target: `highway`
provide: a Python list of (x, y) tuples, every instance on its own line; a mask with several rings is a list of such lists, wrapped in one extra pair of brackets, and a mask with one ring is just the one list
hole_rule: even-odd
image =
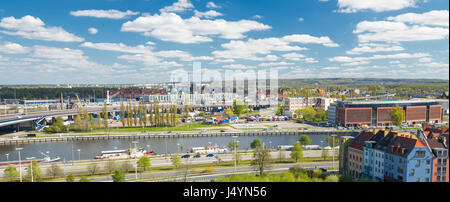
[[(57, 162), (56, 164), (62, 169), (63, 169), (65, 174), (71, 173), (75, 174), (78, 173), (82, 173), (87, 171), (89, 166), (93, 164), (97, 164), (97, 166), (100, 170), (98, 171), (104, 171), (107, 169), (105, 167), (109, 160), (92, 160), (90, 161), (83, 161), (65, 162)], [(206, 157), (203, 155), (199, 158), (192, 158), (186, 159), (182, 158), (182, 165), (188, 162), (192, 164), (204, 164), (218, 162), (217, 158), (213, 157)], [(170, 157), (151, 157), (151, 167), (155, 167), (172, 166), (172, 161), (171, 163)], [(321, 157), (321, 151), (319, 150), (304, 150), (304, 157)], [(128, 161), (135, 166), (137, 159), (129, 159), (127, 160), (113, 160), (118, 168), (126, 161)], [(232, 161), (232, 153), (226, 154), (220, 154), (218, 155), (221, 161)], [(47, 163), (40, 163), (40, 167), (44, 176), (47, 170), (51, 164)], [(241, 154), (241, 160), (249, 160), (253, 159), (253, 155), (249, 153)], [(271, 152), (272, 159), (278, 159), (280, 154), (278, 151)], [(289, 158), (290, 154), (290, 151), (283, 151), (283, 158)], [(26, 173), (29, 165), (22, 165), (22, 174)], [(0, 176), (3, 177), (4, 169), (8, 166), (0, 166)], [(16, 166), (16, 169), (19, 170), (19, 166)]]

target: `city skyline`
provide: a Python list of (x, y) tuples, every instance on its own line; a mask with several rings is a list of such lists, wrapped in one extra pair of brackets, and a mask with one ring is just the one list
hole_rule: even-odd
[(180, 0), (176, 1), (148, 0), (125, 1), (119, 0), (91, 1), (54, 3), (54, 1), (26, 2), (27, 7), (16, 1), (1, 4), (0, 10), (0, 84), (53, 84), (78, 83), (95, 84), (146, 83), (167, 82), (172, 71), (191, 71), (193, 62), (201, 62), (204, 69), (219, 70), (265, 70), (276, 69), (280, 79), (311, 78), (409, 78), (448, 79), (449, 64), (448, 47), (448, 1), (419, 1), (415, 0), (387, 1), (352, 1), (348, 0), (278, 1), (220, 1)]

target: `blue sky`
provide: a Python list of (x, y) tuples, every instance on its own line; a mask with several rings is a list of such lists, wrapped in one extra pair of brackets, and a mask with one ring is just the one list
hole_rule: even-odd
[(168, 81), (171, 71), (191, 71), (193, 61), (201, 62), (203, 69), (220, 70), (278, 70), (280, 78), (427, 78), (448, 79), (449, 67), (448, 37), (449, 33), (449, 5), (447, 0), (307, 0), (226, 0), (81, 0), (65, 1), (47, 0), (37, 1), (13, 0), (0, 3), (0, 84), (10, 84), (147, 83)]

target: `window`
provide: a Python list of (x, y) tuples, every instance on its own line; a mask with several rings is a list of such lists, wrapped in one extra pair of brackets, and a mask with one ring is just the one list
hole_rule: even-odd
[(415, 172), (415, 169), (411, 169), (410, 174), (412, 176), (414, 176)]
[(416, 166), (419, 167), (421, 163), (421, 160), (417, 160)]
[(430, 165), (431, 161), (429, 160), (427, 160), (426, 163), (428, 165)]
[(420, 182), (420, 178), (416, 178), (416, 182)]
[(426, 169), (426, 174), (429, 174), (430, 173), (430, 169)]
[(422, 157), (426, 156), (425, 155), (425, 151), (421, 150), (418, 151), (417, 150), (415, 156)]
[(430, 179), (429, 178), (425, 178), (426, 183), (427, 182), (430, 182)]

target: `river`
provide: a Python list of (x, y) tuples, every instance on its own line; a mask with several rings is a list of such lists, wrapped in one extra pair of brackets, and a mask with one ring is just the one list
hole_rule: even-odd
[[(43, 158), (44, 157), (40, 152), (49, 154), (53, 158), (57, 156), (67, 161), (72, 160), (87, 160), (92, 159), (96, 156), (101, 154), (101, 151), (110, 150), (130, 148), (130, 145), (134, 147), (133, 140), (129, 139), (122, 139), (118, 140), (97, 140), (81, 141), (57, 142), (37, 143), (17, 145), (4, 145), (0, 146), (0, 162), (7, 161), (7, 153), (9, 161), (18, 160), (18, 153), (15, 149), (19, 147), (24, 148), (21, 152), (21, 159), (25, 159), (29, 157)], [(172, 138), (160, 138), (140, 139), (137, 144), (137, 147), (145, 149), (149, 151), (154, 151), (159, 154), (185, 152), (192, 147), (198, 147), (211, 145), (221, 147), (226, 146), (234, 138), (225, 136), (219, 136), (217, 137), (194, 137)], [(240, 136), (236, 139), (239, 141), (239, 149), (244, 150), (250, 148), (250, 143), (256, 138), (260, 139), (265, 145), (275, 149), (280, 145), (292, 145), (300, 139), (300, 135), (293, 135), (271, 136)], [(326, 142), (327, 135), (308, 135), (311, 140), (311, 145), (331, 146)], [(181, 151), (181, 145), (184, 149)]]

